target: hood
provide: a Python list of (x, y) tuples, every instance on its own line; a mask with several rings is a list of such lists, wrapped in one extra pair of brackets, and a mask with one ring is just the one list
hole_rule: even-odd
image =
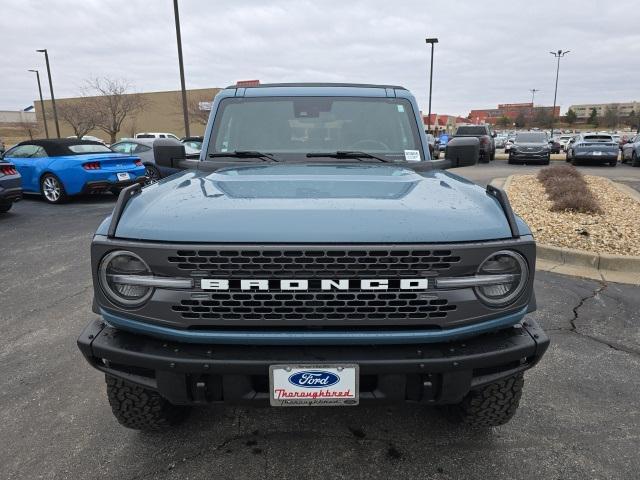
[(548, 147), (548, 143), (546, 142), (516, 142), (515, 141), (514, 146), (520, 147), (531, 148), (531, 147), (536, 148), (541, 148)]
[(511, 236), (507, 220), (498, 202), (481, 187), (450, 173), (437, 170), (420, 173), (399, 166), (372, 164), (333, 164), (313, 165), (271, 164), (263, 166), (248, 166), (226, 169), (211, 173), (191, 170), (181, 172), (147, 187), (129, 201), (118, 224), (116, 236), (122, 238), (169, 242), (282, 243), (420, 243), (459, 242), (507, 238)]

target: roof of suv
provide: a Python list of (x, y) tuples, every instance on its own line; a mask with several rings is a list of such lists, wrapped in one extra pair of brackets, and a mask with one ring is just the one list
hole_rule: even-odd
[(257, 88), (282, 87), (334, 87), (338, 88), (342, 87), (361, 88), (371, 88), (396, 89), (407, 90), (403, 87), (394, 85), (368, 84), (344, 83), (317, 83), (312, 82), (308, 83), (279, 83), (263, 84), (248, 86), (231, 85), (225, 88), (227, 89), (246, 88), (246, 89)]

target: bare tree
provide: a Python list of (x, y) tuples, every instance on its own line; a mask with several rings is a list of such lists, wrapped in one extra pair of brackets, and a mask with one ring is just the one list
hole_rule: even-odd
[(17, 124), (25, 136), (28, 135), (30, 140), (34, 140), (33, 139), (34, 134), (38, 134), (39, 131), (38, 124), (34, 122), (24, 121), (22, 121)]
[(115, 143), (117, 134), (120, 132), (123, 123), (126, 118), (135, 115), (145, 108), (146, 103), (142, 95), (135, 93), (128, 93), (131, 87), (129, 83), (124, 80), (105, 78), (97, 78), (87, 81), (88, 89), (98, 95), (93, 100), (93, 107), (97, 115), (97, 120), (96, 127), (108, 134), (110, 137), (110, 143)]
[(81, 139), (91, 131), (96, 128), (99, 118), (91, 100), (82, 98), (74, 101), (60, 104), (58, 108), (58, 116), (64, 121), (70, 125), (78, 139)]

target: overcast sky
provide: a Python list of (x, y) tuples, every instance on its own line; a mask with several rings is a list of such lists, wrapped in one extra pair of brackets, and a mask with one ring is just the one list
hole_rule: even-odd
[[(226, 0), (180, 0), (180, 9), (187, 88), (221, 87), (242, 79), (259, 79), (263, 82), (311, 81), (385, 83), (403, 85), (414, 92), (423, 111), (427, 110), (429, 52), (424, 37), (439, 37), (434, 60), (433, 112), (467, 115), (471, 108), (490, 108), (499, 103), (530, 102), (532, 88), (538, 89), (536, 104), (552, 105), (555, 76), (555, 59), (548, 51), (564, 49), (572, 50), (561, 62), (558, 102), (564, 112), (570, 104), (580, 103), (640, 100), (640, 9), (637, 0), (597, 1), (538, 0), (534, 1), (421, 0), (409, 1), (298, 0), (286, 1)], [(46, 83), (45, 58), (34, 49), (48, 48), (56, 97), (77, 96), (87, 77), (104, 76), (129, 79), (137, 91), (179, 90), (179, 80), (172, 0), (78, 0), (16, 1), (2, 0), (0, 23), (0, 109), (20, 109), (30, 105), (37, 96), (35, 76), (26, 69), (39, 68)], [(45, 98), (50, 96), (45, 82), (43, 86)]]

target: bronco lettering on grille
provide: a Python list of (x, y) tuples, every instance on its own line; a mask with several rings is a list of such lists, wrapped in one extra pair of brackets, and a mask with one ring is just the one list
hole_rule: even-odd
[(240, 290), (244, 291), (259, 290), (301, 291), (312, 290), (330, 291), (335, 290), (360, 290), (364, 291), (379, 290), (427, 290), (429, 285), (428, 278), (390, 279), (286, 279), (279, 280), (257, 279), (210, 279), (206, 278), (201, 280), (200, 289), (205, 290)]

